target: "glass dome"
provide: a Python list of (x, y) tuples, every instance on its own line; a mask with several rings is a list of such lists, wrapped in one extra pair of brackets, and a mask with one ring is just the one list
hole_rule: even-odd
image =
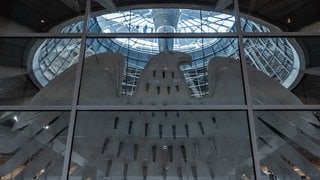
[[(191, 55), (194, 63), (190, 66), (180, 66), (183, 72), (191, 93), (192, 97), (204, 97), (207, 93), (207, 78), (206, 67), (210, 58), (217, 56), (221, 56), (234, 58), (235, 60), (239, 59), (238, 46), (238, 42), (236, 38), (175, 38), (173, 39), (157, 38), (88, 38), (86, 44), (86, 57), (99, 53), (111, 51), (122, 53), (126, 59), (126, 68), (124, 72), (127, 81), (123, 83), (123, 95), (134, 95), (136, 85), (140, 74), (146, 63), (152, 56), (162, 51), (178, 51), (187, 53)], [(234, 16), (211, 11), (184, 9), (138, 9), (101, 15), (90, 18), (89, 25), (89, 32), (98, 33), (155, 33), (159, 32), (164, 33), (200, 33), (235, 32), (235, 20)], [(298, 46), (293, 45), (293, 41), (286, 38), (244, 38), (246, 62), (250, 65), (263, 72), (270, 77), (274, 79), (287, 88), (293, 84), (298, 76), (299, 72), (301, 58), (297, 52)], [(39, 83), (44, 86), (58, 75), (77, 61), (79, 55), (80, 43), (80, 39), (45, 39), (37, 49), (32, 62), (32, 66), (34, 74)], [(270, 27), (262, 21), (256, 22), (250, 19), (241, 19), (242, 28), (247, 32), (268, 32), (278, 30), (273, 27)], [(79, 22), (74, 22), (61, 28), (60, 32), (81, 32), (83, 21)]]
[[(153, 33), (160, 32), (167, 33), (171, 32), (180, 33), (205, 33), (226, 32), (230, 32), (234, 25), (234, 16), (209, 11), (205, 11), (185, 9), (171, 9), (167, 10), (157, 9), (148, 9), (146, 10), (134, 10), (103, 15), (96, 17), (96, 21), (102, 32), (109, 33), (117, 32), (124, 33), (132, 32), (133, 33)], [(160, 40), (156, 38), (147, 38), (143, 39), (139, 38), (132, 38), (128, 39), (115, 39), (115, 42), (122, 46), (125, 46), (129, 44), (130, 48), (137, 51), (151, 54), (159, 52), (158, 41)], [(219, 38), (203, 39), (184, 38), (182, 39), (176, 39), (172, 50), (184, 52), (193, 52), (209, 46), (216, 42)], [(152, 17), (157, 17), (162, 19), (166, 19), (164, 12), (170, 15), (169, 19), (176, 19), (177, 23), (171, 26), (169, 20), (163, 20), (162, 25), (158, 25), (157, 21), (160, 21)]]

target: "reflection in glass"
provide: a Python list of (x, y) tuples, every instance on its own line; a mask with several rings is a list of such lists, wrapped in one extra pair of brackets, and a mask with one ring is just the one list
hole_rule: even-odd
[[(261, 71), (270, 77), (274, 79), (284, 86), (284, 87), (289, 88), (295, 81), (298, 76), (301, 64), (299, 60), (296, 60), (299, 56), (290, 43), (287, 38), (245, 38), (244, 42), (246, 57), (246, 61), (250, 63), (250, 65)], [(254, 61), (251, 60), (254, 59)]]
[[(102, 53), (86, 58), (83, 68), (83, 74), (80, 92), (79, 104), (90, 105), (102, 104), (115, 105), (150, 105), (154, 106), (158, 105), (165, 106), (170, 105), (223, 104), (244, 104), (244, 100), (241, 75), (240, 62), (232, 58), (220, 57), (211, 58), (207, 63), (207, 69), (200, 67), (204, 65), (201, 60), (197, 61), (193, 61), (191, 56), (186, 53), (176, 52), (163, 52), (152, 56), (143, 69), (139, 72), (132, 72), (132, 75), (122, 71), (127, 66), (125, 57), (119, 53)], [(53, 80), (50, 84), (54, 84), (57, 87), (61, 87), (68, 88), (62, 85), (69, 83), (64, 79), (68, 79), (68, 74), (64, 73), (59, 76), (62, 81)], [(71, 67), (69, 72), (75, 72), (77, 67)], [(129, 77), (134, 74), (134, 76), (129, 79)], [(197, 63), (198, 67), (193, 64)]]
[[(5, 53), (0, 57), (0, 105), (71, 105), (72, 92), (65, 91), (63, 88), (56, 89), (52, 86), (47, 88), (48, 90), (60, 95), (53, 97), (51, 92), (43, 93), (45, 94), (39, 93), (40, 89), (44, 92), (44, 88), (37, 80), (37, 78), (45, 80), (45, 76), (51, 76), (54, 74), (64, 72), (68, 65), (73, 64), (75, 60), (78, 56), (79, 52), (78, 45), (81, 39), (63, 38), (46, 39), (40, 38), (21, 38), (15, 37), (11, 38), (1, 38), (0, 43), (0, 51)], [(26, 52), (33, 52), (32, 45), (35, 43), (39, 45), (39, 43), (44, 41), (49, 43), (41, 49), (38, 49), (36, 55), (39, 59), (41, 55), (43, 59), (39, 65), (39, 61), (32, 61), (26, 62), (27, 56)], [(68, 77), (70, 78), (68, 84), (71, 90), (75, 77), (75, 73), (74, 73)], [(54, 46), (50, 42), (58, 43), (58, 46)], [(72, 56), (77, 53), (77, 57)]]
[(190, 178), (201, 179), (240, 179), (245, 176), (253, 179), (252, 162), (249, 141), (248, 129), (246, 125), (246, 112), (204, 112), (186, 111), (168, 112), (164, 111), (150, 112), (91, 112), (83, 111), (78, 113), (72, 157), (73, 166), (77, 167), (77, 171), (71, 173), (70, 178), (113, 179), (167, 179), (178, 178), (186, 179)]
[[(183, 71), (190, 72), (201, 71), (205, 72), (208, 59), (218, 56), (238, 58), (238, 49), (237, 40), (230, 38), (176, 38), (172, 39), (164, 38), (115, 38), (111, 39), (88, 39), (86, 46), (87, 48), (86, 57), (95, 54), (109, 51), (122, 53), (128, 59), (126, 69), (127, 77), (131, 83), (128, 84), (133, 87), (142, 69), (151, 56), (164, 51), (174, 51), (185, 52), (192, 55), (195, 63), (193, 67), (184, 67)], [(212, 33), (235, 32), (235, 20), (234, 16), (211, 11), (207, 11), (187, 9), (140, 9), (138, 10), (133, 10), (101, 15), (91, 18), (89, 22), (89, 32), (106, 33), (154, 33), (158, 32), (167, 33)], [(299, 63), (301, 59), (296, 52), (301, 47), (294, 45), (293, 41), (285, 38), (279, 39), (268, 38), (256, 40), (248, 39), (245, 42), (246, 59), (249, 64), (271, 77), (287, 88), (291, 86), (295, 81), (300, 68)], [(46, 40), (40, 47), (33, 61), (35, 65), (33, 68), (43, 70), (36, 74), (36, 78), (43, 86), (53, 79), (64, 70), (77, 62), (78, 52), (80, 42), (70, 41), (63, 44), (59, 41)], [(256, 22), (252, 20), (247, 20), (241, 19), (241, 23), (246, 30), (252, 32), (263, 32), (278, 31), (274, 28), (269, 28), (267, 24), (260, 20)], [(197, 78), (189, 78), (188, 81), (198, 82), (200, 88), (196, 87), (198, 92), (194, 97), (203, 97), (207, 93), (201, 90), (205, 85), (204, 77)], [(64, 27), (68, 31), (77, 31), (76, 25), (72, 24)], [(130, 92), (129, 96), (134, 94), (134, 87)], [(42, 65), (40, 69), (38, 65)]]
[(320, 146), (319, 141), (320, 137), (319, 124), (320, 126), (319, 119), (310, 112), (297, 112), (293, 111), (289, 112), (279, 111), (270, 111), (266, 112), (255, 112), (255, 121), (258, 147), (262, 176), (272, 179), (320, 179)]
[(56, 112), (58, 111), (46, 112), (42, 111), (40, 112), (1, 112), (0, 123), (0, 174), (1, 180), (22, 179), (59, 179), (61, 175), (63, 166), (66, 143), (66, 138), (69, 121), (69, 112)]
[(79, 57), (80, 45), (81, 39), (57, 38), (52, 39), (48, 39), (44, 40), (41, 46), (42, 47), (37, 50), (35, 54), (35, 58), (41, 59), (41, 61), (33, 61), (32, 64), (33, 72), (38, 79), (38, 81), (42, 86), (47, 85), (43, 82), (48, 82), (48, 80), (52, 80), (56, 75), (61, 73), (69, 67), (77, 62), (78, 62)]

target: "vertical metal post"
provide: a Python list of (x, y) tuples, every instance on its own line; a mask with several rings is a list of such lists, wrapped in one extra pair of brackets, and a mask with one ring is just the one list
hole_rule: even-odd
[[(129, 64), (130, 48), (130, 34), (127, 38), (128, 43), (127, 44), (127, 53), (126, 58), (125, 73), (125, 96), (128, 96), (128, 84), (129, 68)], [(132, 17), (132, 13), (130, 9), (129, 20), (129, 26), (128, 31), (129, 35), (131, 32), (131, 28), (132, 24), (131, 25)], [(131, 89), (130, 92), (132, 91)]]
[(83, 68), (83, 64), (85, 55), (86, 45), (86, 38), (89, 20), (90, 11), (91, 5), (91, 0), (87, 0), (84, 19), (83, 18), (84, 24), (81, 39), (81, 44), (80, 49), (79, 60), (75, 77), (75, 83), (73, 95), (72, 107), (70, 115), (70, 119), (67, 138), (66, 146), (65, 155), (62, 174), (62, 180), (68, 180), (68, 174), (71, 160), (73, 139), (75, 128), (75, 124), (77, 112), (77, 105), (78, 103), (81, 84), (81, 80)]
[[(207, 74), (207, 69), (205, 65), (205, 60), (204, 43), (204, 39), (202, 36), (201, 41), (202, 57), (203, 74), (203, 79), (205, 87), (204, 89), (204, 93), (200, 91), (203, 95), (199, 95), (202, 97), (206, 97), (207, 93), (207, 91), (209, 91), (208, 85), (205, 83), (207, 83), (206, 72)], [(203, 17), (202, 10), (200, 10), (200, 19), (201, 23), (200, 28), (201, 26), (201, 33), (204, 34), (205, 34), (203, 28)]]
[(238, 0), (234, 0), (235, 20), (237, 30), (238, 38), (239, 49), (241, 66), (244, 91), (245, 99), (247, 106), (247, 110), (248, 124), (250, 140), (251, 151), (253, 162), (254, 173), (255, 179), (261, 179), (260, 166), (260, 162), (258, 153), (258, 149), (257, 145), (254, 118), (252, 103), (252, 98), (250, 90), (250, 84), (248, 75), (247, 66), (245, 59), (245, 55), (243, 39), (243, 32), (241, 26), (241, 22), (239, 4)]

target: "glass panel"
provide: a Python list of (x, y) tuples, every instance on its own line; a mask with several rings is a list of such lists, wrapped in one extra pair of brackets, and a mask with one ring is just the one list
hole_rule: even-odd
[(60, 179), (61, 176), (64, 159), (68, 127), (70, 114), (69, 112), (55, 111), (16, 112), (2, 111), (0, 119), (0, 169), (0, 180), (23, 179)]
[[(81, 32), (83, 27), (80, 24), (84, 24), (82, 23), (85, 6), (85, 1), (67, 1), (45, 0), (39, 1), (2, 1), (0, 4), (0, 10), (1, 14), (0, 21), (0, 33), (18, 33), (51, 32), (61, 33), (72, 32)], [(79, 25), (74, 24), (75, 21), (80, 22)], [(68, 25), (64, 25), (66, 21)]]
[(311, 38), (245, 38), (244, 41), (245, 46), (246, 60), (249, 66), (249, 78), (254, 104), (261, 105), (265, 104), (268, 105), (291, 105), (314, 104), (320, 104), (320, 92), (318, 88), (319, 76), (319, 55), (318, 51), (320, 39), (316, 36)]
[(318, 113), (320, 112), (302, 111), (262, 111), (260, 112), (255, 112), (255, 120), (258, 148), (258, 152), (260, 160), (261, 172), (262, 176), (271, 179), (320, 179), (320, 146), (319, 141), (320, 137), (319, 124)]
[[(78, 61), (80, 39), (60, 38), (46, 39), (24, 38), (0, 38), (0, 105), (67, 105), (71, 104), (72, 94), (74, 88), (75, 70), (77, 68), (73, 65), (73, 70), (63, 71)], [(61, 72), (63, 74), (56, 78)]]
[(242, 31), (247, 32), (263, 32), (267, 33), (274, 32), (280, 32), (280, 30), (278, 29), (273, 25), (266, 22), (262, 20), (253, 18), (254, 17), (247, 16), (243, 18), (241, 18), (241, 25)]
[(143, 105), (177, 105), (200, 104), (244, 104), (240, 64), (238, 60), (238, 43), (237, 39), (231, 38), (202, 38), (198, 39), (192, 38), (163, 39), (149, 38), (117, 38), (115, 39), (88, 39), (86, 54), (87, 58), (84, 67), (80, 97), (80, 104), (88, 105), (101, 104), (123, 105), (128, 104)]
[(320, 104), (320, 93), (319, 89), (320, 85), (320, 64), (319, 60), (320, 56), (319, 52), (320, 42), (320, 37), (312, 37), (308, 38), (300, 38), (298, 42), (302, 45), (305, 58), (305, 69), (303, 73), (303, 75), (300, 81), (297, 85), (292, 91), (304, 104)]
[[(303, 1), (295, 0), (291, 1), (239, 1), (241, 13), (244, 19), (260, 22), (265, 25), (267, 24), (272, 32), (276, 32), (280, 30), (288, 32), (319, 32), (319, 24), (320, 16), (317, 8), (320, 2), (314, 1)], [(243, 24), (245, 31), (251, 32), (250, 28), (248, 29), (249, 24)], [(253, 24), (254, 28), (260, 28)], [(262, 21), (267, 19), (267, 23)]]
[[(204, 33), (227, 32), (235, 32), (235, 19), (233, 11), (233, 0), (227, 0), (229, 1), (217, 2), (214, 6), (214, 10), (203, 10), (203, 5), (201, 10), (196, 7), (192, 9), (170, 7), (170, 5), (166, 4), (166, 8), (157, 8), (153, 5), (148, 9), (130, 9), (128, 8), (120, 11), (116, 11), (119, 3), (118, 1), (116, 6), (112, 1), (97, 1), (92, 4), (92, 15), (90, 21), (90, 32), (101, 33)], [(212, 2), (207, 6), (212, 7)], [(130, 2), (131, 6), (136, 2)]]
[(250, 151), (249, 136), (247, 125), (247, 117), (245, 112), (239, 112), (235, 111), (229, 112), (222, 111), (216, 112), (179, 111), (135, 112), (123, 111), (125, 112), (81, 111), (77, 115), (72, 156), (72, 163), (70, 171), (70, 179), (111, 179), (115, 180), (126, 179), (193, 179), (234, 179), (249, 178), (253, 179), (252, 160)]

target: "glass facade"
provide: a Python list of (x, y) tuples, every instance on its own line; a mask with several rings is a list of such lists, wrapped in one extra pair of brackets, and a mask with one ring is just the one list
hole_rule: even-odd
[[(253, 178), (253, 170), (251, 160), (250, 147), (248, 131), (246, 124), (246, 113), (242, 111), (238, 111), (228, 112), (224, 111), (180, 112), (155, 111), (151, 112), (134, 112), (126, 111), (112, 112), (97, 111), (99, 112), (80, 111), (77, 116), (77, 123), (75, 131), (73, 148), (72, 161), (78, 169), (70, 175), (70, 179), (76, 179), (84, 174), (89, 177), (97, 179), (102, 179), (106, 178), (115, 179), (140, 179), (144, 177), (148, 179), (163, 179), (164, 174), (166, 179), (177, 179), (177, 176), (184, 179), (196, 177), (200, 179), (240, 179), (243, 175)], [(79, 166), (79, 152), (85, 160), (90, 162), (83, 166)], [(91, 122), (87, 119), (91, 117), (95, 117)], [(166, 119), (159, 118), (167, 116)], [(213, 117), (217, 121), (212, 121)], [(246, 164), (242, 163), (247, 160)]]
[[(313, 131), (314, 126), (309, 126), (309, 124), (299, 120), (299, 117), (307, 117), (311, 121), (315, 120), (314, 123), (320, 122), (312, 116), (311, 112), (301, 111), (273, 111), (269, 112), (263, 111), (254, 111), (255, 119), (255, 129), (257, 133), (256, 142), (257, 140), (259, 157), (262, 173), (276, 179), (318, 179), (320, 175), (319, 172), (319, 157), (313, 144), (314, 143), (311, 139), (319, 135)], [(277, 122), (273, 119), (277, 117), (283, 117), (281, 121)], [(296, 128), (301, 132), (297, 132), (295, 128)], [(290, 124), (295, 124), (295, 126), (289, 125)], [(282, 134), (280, 138), (278, 134)], [(290, 173), (294, 171), (297, 173)], [(274, 149), (278, 146), (277, 150)], [(287, 127), (285, 129), (281, 127)]]
[[(97, 16), (89, 19), (89, 27), (88, 31), (92, 33), (158, 33), (218, 33), (235, 32), (234, 16), (211, 11), (206, 11), (186, 9), (144, 9), (140, 10), (133, 10)], [(136, 72), (137, 77), (150, 57), (167, 48), (166, 50), (185, 52), (192, 55), (194, 62), (192, 66), (187, 68), (180, 69), (185, 72), (187, 77), (195, 77), (191, 72), (207, 68), (208, 60), (216, 56), (231, 57), (235, 59), (239, 59), (237, 43), (236, 39), (216, 38), (177, 38), (173, 39), (155, 38), (115, 38), (113, 39), (92, 39), (86, 43), (86, 57), (90, 56), (94, 54), (106, 52), (119, 52), (124, 54), (128, 60), (128, 68), (132, 71)], [(245, 46), (246, 60), (250, 65), (263, 72), (277, 81), (288, 89), (296, 80), (300, 69), (300, 61), (304, 61), (303, 57), (298, 55), (296, 49), (300, 50), (300, 46), (296, 45), (294, 40), (285, 38), (280, 39), (266, 38), (244, 39)], [(40, 70), (34, 73), (41, 85), (45, 85), (56, 76), (75, 63), (79, 53), (80, 41), (46, 39), (42, 44), (37, 51), (33, 61), (33, 70)], [(271, 32), (270, 28), (275, 32), (280, 31), (273, 27), (268, 28), (261, 20), (261, 24), (251, 20), (241, 19), (241, 24), (244, 29), (249, 32)], [(197, 87), (197, 92), (193, 92), (195, 98), (204, 96), (209, 92), (203, 92), (203, 87), (206, 83), (203, 79), (207, 78), (204, 72), (204, 76), (186, 80), (200, 85)], [(75, 22), (62, 28), (60, 32), (80, 32), (83, 25), (82, 21)], [(139, 62), (133, 61), (131, 57), (139, 57)], [(133, 95), (135, 90), (131, 90), (127, 95)], [(172, 42), (172, 47), (168, 47), (168, 41)], [(170, 21), (171, 17), (175, 17), (175, 22)], [(136, 84), (125, 84), (132, 87)], [(192, 84), (189, 88), (195, 88)], [(170, 26), (173, 30), (168, 29)]]
[[(12, 33), (0, 35), (3, 51), (16, 56), (8, 61), (0, 57), (0, 63), (7, 64), (4, 69), (0, 66), (0, 130), (0, 180), (21, 179), (103, 180), (108, 179), (180, 180), (191, 179), (197, 180), (252, 179), (264, 180), (287, 179), (319, 179), (320, 174), (319, 91), (311, 91), (317, 88), (317, 68), (304, 69), (316, 52), (305, 53), (305, 47), (300, 45), (301, 41), (307, 42), (307, 48), (315, 47), (320, 33), (284, 32), (261, 20), (242, 13), (238, 0), (233, 1), (225, 8), (215, 8), (217, 12), (204, 10), (197, 6), (193, 9), (178, 9), (175, 3), (172, 8), (136, 9), (124, 6), (122, 11), (111, 13), (95, 12), (97, 2), (110, 11), (105, 2), (86, 0), (85, 16), (68, 22), (47, 33)], [(16, 65), (22, 69), (11, 69), (14, 58), (29, 60)], [(12, 52), (4, 49), (17, 42), (21, 43)], [(299, 82), (304, 72), (303, 82)]]
[[(18, 179), (35, 179), (48, 177), (48, 179), (58, 179), (61, 177), (62, 173), (64, 159), (66, 152), (66, 145), (70, 112), (71, 111), (2, 111), (1, 134), (1, 161), (0, 166), (1, 180)], [(13, 130), (10, 132), (7, 130)]]

